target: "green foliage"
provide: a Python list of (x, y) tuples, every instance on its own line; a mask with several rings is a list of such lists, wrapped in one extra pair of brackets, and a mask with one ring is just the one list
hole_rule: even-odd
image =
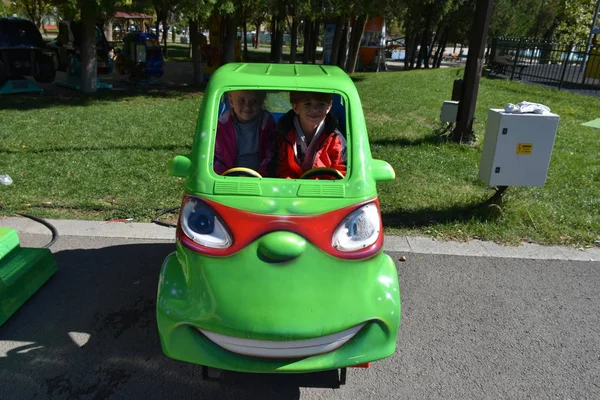
[(561, 12), (562, 18), (556, 31), (556, 35), (559, 41), (566, 43), (585, 43), (588, 37), (590, 31), (593, 15), (597, 4), (597, 0), (561, 0), (558, 2)]
[(218, 12), (222, 14), (232, 15), (235, 14), (236, 10), (236, 2), (233, 1), (235, 0), (216, 0), (215, 7)]
[(10, 3), (6, 3), (6, 4), (2, 1), (0, 1), (0, 16), (8, 16), (10, 13)]
[(51, 12), (51, 0), (13, 0), (11, 7), (12, 12), (14, 12), (27, 18), (33, 22), (39, 27), (41, 24), (43, 16)]
[(179, 15), (181, 20), (187, 25), (187, 20), (196, 20), (202, 22), (206, 21), (210, 15), (215, 6), (216, 0), (180, 0), (176, 8), (176, 11)]
[[(287, 16), (309, 16), (313, 18), (332, 18), (340, 15), (353, 16), (364, 14), (371, 16), (384, 15), (389, 23), (396, 18), (405, 31), (408, 27), (413, 32), (421, 32), (429, 26), (433, 33), (441, 26), (448, 27), (449, 42), (467, 43), (476, 0), (309, 0), (113, 0), (40, 0), (14, 0), (17, 10), (25, 15), (23, 5), (27, 3), (46, 4), (56, 7), (57, 13), (67, 19), (71, 19), (79, 15), (80, 5), (93, 3), (104, 16), (110, 15), (118, 9), (150, 13), (157, 11), (163, 16), (167, 15), (171, 22), (183, 26), (190, 17), (204, 22), (214, 9), (221, 14), (237, 15), (239, 25), (243, 19), (248, 23), (265, 23), (273, 13), (285, 12)], [(587, 38), (593, 13), (597, 0), (495, 0), (495, 7), (489, 36), (543, 36), (547, 33), (554, 34), (555, 38), (563, 42), (584, 42)]]
[(497, 0), (489, 36), (513, 36), (544, 37), (565, 43), (584, 43), (588, 37), (595, 8), (598, 0)]
[(518, 1), (512, 0), (496, 0), (495, 7), (490, 32), (490, 37), (499, 36), (511, 36), (516, 37), (529, 36), (533, 36), (538, 23), (538, 16), (540, 9), (543, 9), (542, 3), (546, 4), (547, 0), (522, 0)]

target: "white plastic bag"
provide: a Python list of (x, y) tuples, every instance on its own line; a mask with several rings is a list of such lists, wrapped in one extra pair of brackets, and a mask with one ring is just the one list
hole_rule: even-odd
[(8, 175), (0, 175), (0, 183), (3, 185), (9, 185), (13, 183), (13, 182), (12, 178)]
[(541, 114), (550, 113), (550, 108), (542, 104), (523, 101), (515, 105), (511, 103), (507, 104), (504, 108), (505, 112), (510, 113), (528, 113)]

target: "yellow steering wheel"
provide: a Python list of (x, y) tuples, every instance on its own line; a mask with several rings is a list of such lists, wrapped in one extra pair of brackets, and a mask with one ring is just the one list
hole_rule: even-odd
[(325, 167), (319, 167), (310, 169), (301, 175), (300, 179), (309, 179), (316, 178), (320, 176), (327, 176), (332, 177), (336, 179), (343, 179), (344, 175), (339, 171), (333, 168)]
[(256, 171), (250, 168), (242, 167), (235, 167), (229, 169), (222, 173), (222, 176), (242, 176), (251, 177), (262, 178), (262, 176)]

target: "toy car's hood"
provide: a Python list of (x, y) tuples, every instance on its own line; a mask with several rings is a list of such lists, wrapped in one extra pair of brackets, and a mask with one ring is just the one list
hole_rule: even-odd
[(257, 241), (230, 257), (206, 257), (178, 245), (177, 260), (182, 268), (164, 269), (168, 273), (162, 276), (158, 307), (168, 313), (170, 317), (194, 327), (228, 336), (251, 339), (284, 341), (316, 338), (338, 333), (366, 322), (382, 322), (382, 326), (397, 326), (399, 318), (399, 290), (396, 271), (383, 261), (383, 254), (364, 260), (349, 261), (335, 258), (308, 244), (302, 255), (288, 262), (270, 262), (259, 256)]

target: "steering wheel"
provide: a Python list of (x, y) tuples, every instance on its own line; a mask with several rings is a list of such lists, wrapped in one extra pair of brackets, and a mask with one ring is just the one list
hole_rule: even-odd
[(344, 175), (339, 171), (333, 168), (325, 167), (319, 167), (310, 169), (303, 174), (299, 179), (310, 179), (317, 178), (321, 176), (326, 176), (331, 177), (335, 179), (343, 179)]
[(262, 177), (259, 173), (254, 170), (250, 168), (242, 167), (235, 167), (227, 170), (220, 175), (225, 176), (240, 176), (251, 177), (262, 178)]

